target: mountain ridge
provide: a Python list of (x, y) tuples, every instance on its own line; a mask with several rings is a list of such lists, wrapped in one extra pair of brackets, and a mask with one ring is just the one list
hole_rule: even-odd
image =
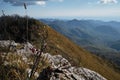
[[(95, 54), (107, 59), (108, 60), (109, 60), (117, 65), (120, 65), (119, 63), (120, 61), (119, 62), (120, 56), (119, 52), (120, 51), (116, 50), (120, 48), (118, 47), (113, 48), (112, 46), (109, 46), (113, 44), (117, 41), (120, 40), (120, 35), (119, 37), (120, 33), (119, 28), (120, 22), (114, 22), (116, 21), (108, 22), (92, 20), (79, 20), (73, 19), (75, 20), (70, 20), (64, 21), (63, 19), (63, 23), (61, 19), (61, 21), (57, 20), (55, 20), (54, 22), (50, 21), (52, 22), (47, 21), (47, 24), (52, 27), (52, 28), (65, 36), (77, 44), (89, 51)], [(56, 24), (55, 22), (55, 21), (58, 22)], [(118, 55), (117, 57), (115, 56)], [(117, 64), (116, 62), (117, 60)]]
[[(120, 73), (115, 70), (115, 69), (111, 67), (113, 66), (109, 66), (112, 64), (109, 64), (109, 63), (94, 55), (90, 53), (84, 49), (80, 47), (73, 42), (72, 43), (69, 39), (62, 35), (57, 32), (51, 28), (47, 25), (43, 23), (33, 19), (33, 21), (31, 20), (29, 18), (28, 22), (29, 20), (32, 22), (29, 25), (29, 38), (28, 38), (30, 42), (34, 45), (36, 46), (34, 47), (41, 48), (38, 46), (42, 45), (40, 43), (40, 38), (41, 40), (39, 33), (41, 33), (41, 31), (47, 30), (48, 32), (48, 41), (47, 39), (48, 43), (47, 52), (49, 52), (53, 55), (58, 54), (62, 55), (62, 56), (70, 61), (72, 65), (81, 66), (88, 68), (95, 71), (99, 73), (103, 76), (109, 80), (116, 80), (120, 79)], [(14, 17), (11, 17), (10, 20), (11, 20), (9, 24), (6, 24), (8, 25), (4, 28), (8, 31), (7, 29), (8, 29), (7, 27), (11, 28), (11, 27), (9, 26), (13, 25), (13, 27), (12, 28), (14, 27), (20, 28), (19, 27), (26, 31), (25, 28), (26, 25), (24, 24), (26, 23), (24, 17), (22, 19), (24, 21), (22, 25), (22, 26), (17, 23), (19, 19), (20, 20), (21, 20), (21, 17), (18, 17), (14, 19)], [(20, 36), (23, 38), (23, 39), (19, 41), (16, 36), (10, 35), (10, 36), (6, 36), (3, 38), (9, 39), (9, 38), (18, 41), (16, 42), (21, 42), (23, 41), (24, 43), (24, 38), (26, 38), (25, 33), (23, 33), (25, 34)], [(12, 34), (17, 32), (13, 30), (14, 29), (10, 29), (11, 30), (12, 30)], [(6, 32), (2, 32), (2, 35), (6, 34)], [(18, 28), (17, 30), (19, 30), (17, 31), (21, 33), (21, 32)], [(11, 31), (8, 32), (10, 33), (8, 34), (11, 34)], [(5, 18), (6, 20), (7, 22), (7, 17)], [(15, 22), (16, 20), (16, 24), (14, 24)], [(19, 33), (16, 34), (17, 36)], [(0, 27), (4, 27), (2, 26), (0, 26)], [(10, 17), (9, 15), (8, 18)], [(32, 31), (30, 30), (33, 29)], [(22, 22), (18, 22), (20, 23)], [(11, 25), (9, 25), (10, 23)], [(33, 25), (30, 25), (31, 24)], [(25, 41), (26, 43), (26, 40)]]

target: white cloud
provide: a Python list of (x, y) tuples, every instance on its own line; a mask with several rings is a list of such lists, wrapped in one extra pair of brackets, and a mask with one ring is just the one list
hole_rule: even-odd
[(101, 0), (97, 3), (108, 4), (112, 4), (110, 3), (114, 4), (119, 2), (116, 0)]
[(46, 2), (44, 1), (39, 1), (35, 2), (37, 5), (41, 5), (42, 6), (46, 5)]

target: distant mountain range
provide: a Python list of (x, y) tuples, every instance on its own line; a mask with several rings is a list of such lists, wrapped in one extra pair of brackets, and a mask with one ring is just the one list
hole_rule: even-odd
[(70, 39), (77, 44), (81, 46), (87, 50), (99, 56), (101, 56), (101, 57), (111, 61), (116, 64), (120, 67), (120, 52), (119, 54), (120, 50), (120, 22), (113, 21), (107, 22), (96, 20), (79, 20), (75, 19), (71, 20), (59, 20), (55, 19), (57, 20), (51, 19), (39, 19), (43, 22), (47, 24), (53, 28), (53, 29), (69, 38)]

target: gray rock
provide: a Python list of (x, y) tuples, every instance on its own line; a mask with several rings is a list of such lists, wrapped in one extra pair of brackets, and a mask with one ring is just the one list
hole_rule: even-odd
[(42, 71), (37, 79), (38, 80), (108, 80), (96, 72), (88, 69), (86, 68), (81, 67), (77, 68), (78, 67), (72, 67), (69, 61), (61, 56), (62, 55), (57, 55), (53, 56), (48, 53), (44, 54), (42, 54), (42, 57), (49, 59), (49, 62), (53, 64), (52, 65), (47, 67), (48, 68), (43, 69), (43, 71)]

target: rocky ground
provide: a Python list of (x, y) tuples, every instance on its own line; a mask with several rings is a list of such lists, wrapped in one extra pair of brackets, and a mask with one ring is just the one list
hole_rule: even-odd
[(47, 56), (48, 60), (49, 58), (49, 63), (51, 63), (51, 66), (48, 67), (44, 69), (43, 70), (40, 74), (37, 80), (43, 80), (41, 79), (46, 80), (107, 80), (99, 74), (93, 71), (86, 68), (81, 67), (77, 68), (79, 67), (75, 67), (71, 66), (71, 65), (68, 60), (67, 60), (60, 55), (57, 55), (53, 56), (48, 53), (42, 55)]
[[(70, 62), (66, 59), (64, 58), (60, 55), (52, 55), (48, 53), (41, 53), (40, 56), (40, 63), (42, 60), (42, 63), (47, 61), (46, 67), (43, 68), (40, 72), (36, 70), (34, 73), (34, 77), (38, 80), (108, 80), (102, 76), (98, 73), (89, 69), (82, 67), (78, 67), (72, 66)], [(15, 52), (13, 53), (16, 53), (11, 55), (16, 55), (16, 54), (22, 57), (20, 59), (16, 59), (16, 61), (14, 60), (10, 62), (11, 61), (4, 60), (3, 65), (13, 65), (15, 63), (20, 63), (20, 62), (24, 64), (32, 65), (32, 66), (34, 65), (34, 61), (33, 60), (29, 60), (28, 57), (32, 55), (34, 56), (38, 56), (40, 52), (40, 51), (35, 49), (33, 45), (32, 47), (32, 44), (28, 43), (27, 44), (23, 44), (15, 43), (14, 41), (10, 42), (12, 41), (0, 41), (0, 47), (4, 48), (8, 47), (9, 48), (13, 51)], [(25, 71), (26, 71), (28, 78), (27, 76), (28, 80), (31, 74), (32, 68), (32, 67), (26, 67)], [(2, 54), (2, 57), (6, 57), (4, 56), (8, 53), (4, 52), (6, 53)], [(22, 46), (22, 48), (18, 48), (18, 46)]]

